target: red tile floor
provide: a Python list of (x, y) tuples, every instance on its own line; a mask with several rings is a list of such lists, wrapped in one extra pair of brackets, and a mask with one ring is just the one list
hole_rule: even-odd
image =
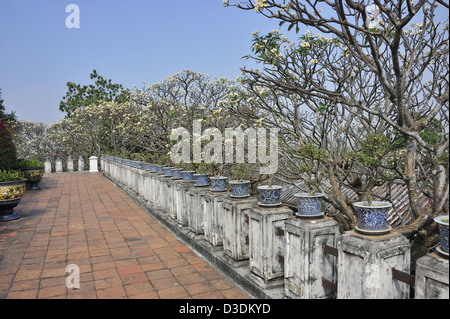
[[(241, 299), (250, 297), (234, 283), (196, 254), (140, 207), (129, 197), (99, 173), (64, 173), (66, 174), (45, 175), (40, 183), (42, 191), (27, 191), (15, 210), (22, 217), (18, 220), (0, 223), (0, 299), (71, 298), (93, 299), (148, 298), (174, 299), (178, 298)], [(79, 268), (79, 289), (66, 288), (66, 267), (72, 263)]]

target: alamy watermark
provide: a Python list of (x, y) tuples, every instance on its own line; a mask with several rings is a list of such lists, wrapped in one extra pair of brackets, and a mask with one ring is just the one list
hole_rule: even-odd
[(66, 274), (69, 274), (66, 278), (66, 287), (69, 289), (79, 289), (80, 287), (80, 270), (78, 265), (74, 264), (71, 264), (66, 267)]
[[(260, 163), (260, 174), (274, 174), (278, 168), (278, 128), (272, 128), (268, 129), (250, 127), (244, 130), (240, 127), (234, 128), (226, 128), (224, 134), (217, 128), (213, 127), (207, 128), (202, 132), (201, 120), (194, 120), (192, 135), (186, 128), (182, 127), (171, 130), (170, 140), (178, 142), (171, 149), (170, 155), (172, 162), (176, 164), (182, 163), (213, 163), (217, 164), (226, 163)], [(245, 142), (247, 139), (247, 148), (245, 148)]]
[(74, 4), (69, 4), (68, 6), (67, 4), (65, 11), (66, 13), (70, 13), (66, 18), (65, 23), (66, 27), (70, 29), (73, 28), (80, 28), (80, 10), (78, 5)]

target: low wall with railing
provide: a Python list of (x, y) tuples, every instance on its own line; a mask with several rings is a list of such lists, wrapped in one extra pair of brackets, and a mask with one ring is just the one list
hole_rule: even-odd
[[(44, 168), (45, 174), (61, 173), (66, 172), (74, 172), (76, 171), (81, 172), (85, 172), (87, 168), (89, 172), (99, 172), (99, 168), (98, 157), (94, 156), (89, 157), (86, 164), (84, 156), (79, 156), (76, 162), (71, 156), (67, 156), (67, 160), (63, 161), (61, 157), (57, 157), (53, 163), (48, 157), (44, 162)], [(76, 169), (74, 168), (76, 164)]]
[(412, 290), (417, 298), (448, 298), (449, 284), (448, 260), (433, 252), (417, 260), (415, 276), (410, 275), (410, 242), (394, 230), (387, 234), (379, 236), (370, 236), (351, 231), (341, 234), (337, 222), (329, 217), (306, 219), (297, 217), (294, 211), (286, 206), (272, 207), (260, 207), (257, 197), (232, 198), (228, 192), (212, 192), (209, 187), (197, 187), (192, 183), (184, 182), (157, 172), (151, 164), (102, 155), (100, 162), (101, 169), (105, 176), (129, 194), (155, 217), (206, 259), (222, 270), (256, 297), (263, 298), (292, 298), (315, 299), (321, 298), (362, 299), (384, 298), (389, 299), (410, 299)]

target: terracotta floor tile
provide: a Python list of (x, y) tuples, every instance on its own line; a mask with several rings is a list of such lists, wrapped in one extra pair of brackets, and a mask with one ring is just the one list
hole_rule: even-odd
[(186, 298), (190, 297), (188, 292), (181, 286), (177, 286), (179, 287), (171, 287), (163, 289), (158, 290), (157, 292), (158, 296), (162, 299), (179, 299)]
[(11, 287), (10, 290), (11, 292), (18, 291), (23, 291), (36, 289), (38, 288), (40, 284), (40, 280), (38, 279), (32, 279), (34, 280), (15, 281), (13, 282)]
[(173, 275), (170, 271), (169, 269), (157, 269), (159, 270), (147, 271), (146, 273), (148, 278), (151, 280), (161, 279), (162, 278), (173, 277)]
[(123, 276), (131, 274), (143, 272), (140, 266), (138, 265), (130, 265), (126, 266), (122, 266), (117, 268), (118, 271), (121, 276)]
[(98, 279), (94, 280), (95, 289), (97, 290), (101, 289), (110, 288), (116, 286), (122, 286), (123, 284), (121, 278), (118, 276), (115, 276), (106, 278), (100, 279)]
[(124, 298), (127, 296), (125, 290), (122, 286), (116, 286), (112, 287), (98, 290), (96, 292), (99, 299), (117, 299)]
[(37, 287), (36, 289), (32, 289), (23, 291), (10, 291), (8, 295), (7, 294), (7, 299), (35, 299), (37, 295), (38, 291)]
[(125, 289), (128, 296), (134, 296), (140, 294), (147, 293), (153, 296), (157, 296), (157, 295), (152, 286), (148, 281), (142, 281), (144, 282), (133, 283), (125, 285)]
[[(13, 222), (0, 224), (0, 298), (54, 299), (65, 298), (71, 299), (164, 298), (247, 298), (242, 292), (176, 237), (123, 192), (98, 173), (44, 175), (41, 185), (42, 191), (26, 192), (16, 210), (22, 218)], [(65, 282), (67, 277), (66, 268), (70, 264), (78, 265), (80, 272), (80, 289), (67, 289)]]
[(159, 291), (159, 290), (167, 288), (175, 287), (180, 286), (180, 284), (177, 279), (173, 276), (168, 277), (151, 280), (150, 281), (155, 290)]
[(194, 273), (192, 274), (185, 274), (177, 276), (176, 277), (179, 282), (183, 285), (187, 285), (197, 283), (204, 282), (205, 280), (206, 279), (199, 274), (201, 273)]
[(60, 285), (62, 286), (54, 286), (50, 287), (40, 288), (39, 289), (38, 293), (37, 298), (41, 299), (45, 299), (60, 296), (64, 296), (65, 298), (67, 288), (66, 287), (65, 285)]
[(211, 284), (207, 282), (199, 282), (201, 283), (196, 283), (185, 285), (184, 286), (191, 296), (193, 296), (210, 292), (217, 291), (217, 288), (215, 287)]
[(161, 269), (165, 269), (168, 267), (162, 262), (154, 262), (156, 263), (146, 264), (141, 264), (143, 271), (149, 271)]
[(121, 275), (122, 282), (126, 285), (136, 283), (149, 281), (145, 273), (143, 272), (139, 272), (141, 273), (136, 273), (125, 275)]
[(65, 287), (66, 283), (66, 278), (65, 276), (63, 277), (57, 277), (45, 278), (41, 279), (39, 286), (41, 288), (46, 288), (50, 287), (63, 286)]

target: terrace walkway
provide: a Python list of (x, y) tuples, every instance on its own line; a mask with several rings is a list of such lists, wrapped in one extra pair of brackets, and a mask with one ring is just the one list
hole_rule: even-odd
[[(221, 273), (197, 255), (157, 221), (142, 209), (129, 197), (99, 173), (67, 173), (44, 176), (40, 184), (42, 191), (27, 191), (16, 209), (21, 219), (0, 224), (0, 299), (39, 298), (80, 298), (85, 299), (150, 298), (172, 299), (179, 298), (250, 298), (247, 294)], [(78, 265), (80, 272), (80, 289), (70, 289), (66, 287), (66, 267), (70, 264)]]

